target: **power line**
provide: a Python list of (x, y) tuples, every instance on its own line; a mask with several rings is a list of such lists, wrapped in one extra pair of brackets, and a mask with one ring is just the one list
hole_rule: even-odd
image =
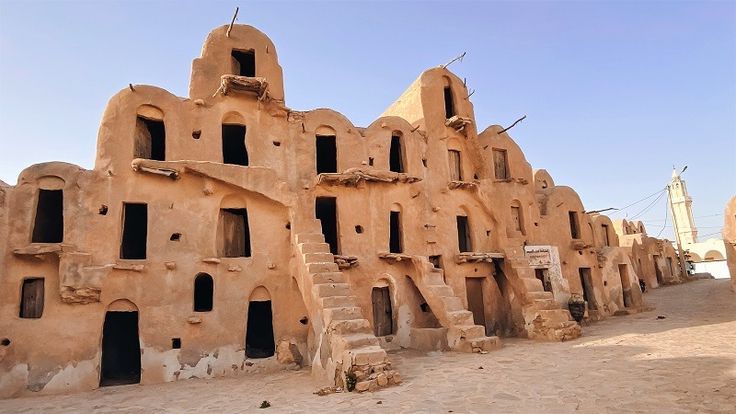
[(655, 203), (661, 199), (664, 194), (665, 189), (660, 192), (659, 196), (642, 210), (638, 213), (633, 216), (632, 216), (631, 220), (633, 220), (639, 217), (648, 211)]
[(667, 226), (667, 221), (669, 209), (669, 203), (666, 203), (665, 206), (665, 215), (664, 224), (662, 228), (657, 235), (656, 238), (659, 238), (660, 236)]
[(612, 215), (620, 212), (630, 207), (640, 203), (663, 192), (666, 191), (667, 187), (664, 188), (646, 197), (632, 203), (626, 206), (619, 209), (611, 214)]

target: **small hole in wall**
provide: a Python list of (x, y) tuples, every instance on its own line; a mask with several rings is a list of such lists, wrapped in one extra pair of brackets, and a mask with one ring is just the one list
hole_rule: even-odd
[(303, 325), (307, 325), (309, 320), (308, 317), (304, 316), (305, 317), (303, 317), (298, 321)]
[(172, 349), (180, 349), (181, 347), (181, 338), (173, 338), (171, 339), (172, 343)]
[(0, 342), (1, 345), (4, 346), (9, 346), (11, 342), (10, 339), (6, 338), (3, 338)]
[(583, 252), (582, 251), (578, 251), (579, 256), (580, 255), (583, 255)]
[(607, 281), (604, 281), (604, 286), (607, 286)]
[(108, 211), (108, 206), (103, 204), (104, 205), (101, 205), (98, 211), (100, 215), (106, 215)]
[(289, 230), (291, 229), (291, 225), (290, 222), (287, 222), (285, 226), (286, 229)]
[(426, 168), (427, 166), (427, 159), (425, 158), (423, 158), (422, 161), (423, 166)]
[(486, 234), (489, 238), (491, 234), (491, 230), (486, 230)]
[(272, 141), (273, 145), (277, 147), (279, 147), (281, 144), (281, 142), (279, 141)]
[(539, 226), (539, 223), (538, 222), (534, 222), (534, 226)]
[(421, 311), (425, 313), (430, 312), (430, 308), (428, 304), (425, 302), (421, 304), (420, 303), (420, 307)]
[(355, 228), (356, 233), (360, 234), (363, 233), (363, 227), (360, 225), (356, 225)]
[(180, 241), (181, 237), (181, 233), (173, 233), (170, 237), (170, 241)]
[(193, 139), (200, 139), (201, 135), (201, 130), (196, 130), (192, 132), (192, 135)]
[(373, 157), (369, 157), (369, 166), (374, 166), (374, 159)]
[(474, 174), (473, 177), (476, 181), (477, 180), (479, 179), (479, 176), (476, 174)]
[(474, 272), (478, 272), (478, 269), (476, 268), (474, 268)]

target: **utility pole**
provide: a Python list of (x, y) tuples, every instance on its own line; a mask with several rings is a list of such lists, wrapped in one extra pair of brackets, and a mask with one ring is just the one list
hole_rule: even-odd
[(672, 203), (671, 184), (667, 183), (668, 200), (672, 214), (673, 227), (675, 235), (680, 266), (683, 277), (687, 276), (688, 272), (687, 271), (685, 258), (684, 253), (681, 242), (677, 221), (675, 217), (675, 211), (673, 201)]

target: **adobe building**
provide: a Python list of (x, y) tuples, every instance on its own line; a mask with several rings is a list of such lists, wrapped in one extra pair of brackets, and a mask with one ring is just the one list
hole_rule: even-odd
[(736, 195), (729, 200), (729, 201), (725, 209), (724, 218), (723, 240), (727, 259), (727, 264), (731, 280), (731, 289), (736, 293)]
[(532, 169), (519, 146), (497, 124), (479, 132), (465, 83), (443, 66), (427, 70), (371, 125), (359, 128), (333, 109), (298, 111), (287, 108), (275, 44), (254, 27), (217, 27), (206, 39), (201, 56), (193, 61), (189, 98), (180, 98), (154, 86), (130, 85), (110, 99), (100, 124), (95, 164), (91, 171), (59, 161), (34, 165), (21, 172), (16, 185), (0, 184), (0, 397), (45, 393), (62, 393), (124, 383), (155, 383), (186, 379), (246, 375), (252, 372), (310, 367), (317, 384), (365, 391), (402, 382), (386, 351), (404, 348), (485, 352), (501, 346), (502, 336), (558, 341), (575, 339), (582, 331), (567, 309), (571, 296), (584, 299), (591, 320), (643, 306), (637, 275), (652, 278), (643, 268), (664, 260), (642, 252), (635, 261), (609, 217), (587, 213), (575, 190), (555, 184), (549, 172)]

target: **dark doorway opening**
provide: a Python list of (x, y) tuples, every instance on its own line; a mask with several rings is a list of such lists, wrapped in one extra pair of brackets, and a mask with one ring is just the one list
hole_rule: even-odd
[(593, 310), (597, 310), (597, 304), (595, 298), (592, 279), (591, 270), (590, 268), (579, 268), (579, 272), (581, 284), (582, 287), (584, 300), (588, 302), (589, 309)]
[(376, 336), (385, 336), (393, 334), (393, 319), (390, 292), (389, 287), (374, 287), (372, 290), (372, 306), (373, 312), (374, 332)]
[(244, 51), (236, 50), (232, 50), (231, 54), (232, 58), (233, 69), (233, 73), (240, 76), (255, 77), (255, 52), (252, 50)]
[(468, 252), (472, 251), (472, 245), (469, 228), (468, 217), (466, 216), (456, 216), (459, 251), (462, 252)]
[(146, 259), (147, 230), (147, 204), (139, 203), (123, 203), (123, 228), (120, 255), (121, 259)]
[(466, 293), (468, 304), (468, 310), (472, 311), (474, 323), (481, 326), (486, 327), (484, 298), (483, 289), (483, 278), (466, 278)]
[(548, 292), (552, 292), (552, 287), (551, 282), (549, 276), (548, 269), (535, 269), (535, 274), (536, 278), (542, 282), (543, 287), (544, 291)]
[(246, 136), (246, 128), (244, 125), (232, 124), (222, 124), (222, 141), (223, 163), (246, 166), (248, 165), (248, 155), (245, 142)]
[(63, 190), (48, 190), (40, 189), (39, 192), (33, 231), (32, 234), (32, 243), (61, 243), (63, 240), (63, 232), (64, 228), (63, 217)]
[(208, 312), (213, 310), (213, 279), (209, 274), (201, 273), (195, 277), (194, 286), (194, 312)]
[(317, 173), (337, 173), (337, 157), (336, 136), (328, 136), (318, 135), (316, 138), (316, 163)]
[(390, 211), (390, 232), (389, 249), (391, 253), (403, 253), (403, 245), (401, 227), (401, 213), (397, 211)]
[(619, 264), (618, 267), (619, 272), (621, 281), (623, 301), (624, 307), (630, 307), (632, 303), (631, 289), (631, 285), (629, 279), (628, 268), (626, 264)]
[(42, 316), (44, 307), (44, 278), (28, 278), (23, 280), (19, 316), (21, 318), (39, 318)]
[(138, 116), (136, 121), (135, 146), (134, 154), (136, 158), (141, 158), (161, 161), (165, 160), (165, 127), (163, 121)]
[(317, 197), (315, 204), (315, 214), (317, 219), (321, 221), (322, 232), (325, 238), (325, 242), (329, 244), (331, 253), (335, 254), (339, 254), (338, 232), (337, 216), (336, 197)]
[(656, 278), (658, 285), (662, 285), (663, 283), (663, 276), (662, 271), (659, 265), (659, 255), (653, 255), (653, 261), (655, 272)]
[(271, 301), (253, 301), (249, 302), (247, 327), (246, 334), (246, 356), (250, 358), (265, 358), (273, 356), (275, 351), (275, 345), (273, 327)]
[(220, 257), (251, 257), (251, 247), (248, 216), (247, 209), (221, 209), (218, 230), (218, 250)]
[(401, 143), (401, 137), (397, 135), (393, 135), (391, 138), (390, 153), (390, 171), (400, 173), (404, 173), (403, 151)]
[(138, 312), (108, 311), (105, 316), (102, 341), (102, 353), (100, 386), (118, 385), (139, 383), (141, 375), (140, 346), (138, 335)]
[(573, 211), (569, 211), (568, 215), (569, 217), (569, 221), (571, 237), (574, 239), (579, 239), (580, 237), (580, 232), (577, 212)]
[(451, 86), (444, 86), (444, 94), (445, 114), (447, 119), (452, 118), (455, 114), (454, 101)]
[(488, 307), (491, 311), (487, 319), (486, 332), (487, 335), (507, 336), (513, 336), (517, 335), (518, 331), (514, 323), (516, 313), (516, 320), (521, 323), (522, 318), (518, 306), (514, 307), (511, 302), (512, 294), (512, 288), (510, 283), (503, 270), (503, 261), (497, 260), (493, 260), (494, 270), (493, 278), (489, 279), (489, 283), (491, 292), (487, 295), (488, 299)]

